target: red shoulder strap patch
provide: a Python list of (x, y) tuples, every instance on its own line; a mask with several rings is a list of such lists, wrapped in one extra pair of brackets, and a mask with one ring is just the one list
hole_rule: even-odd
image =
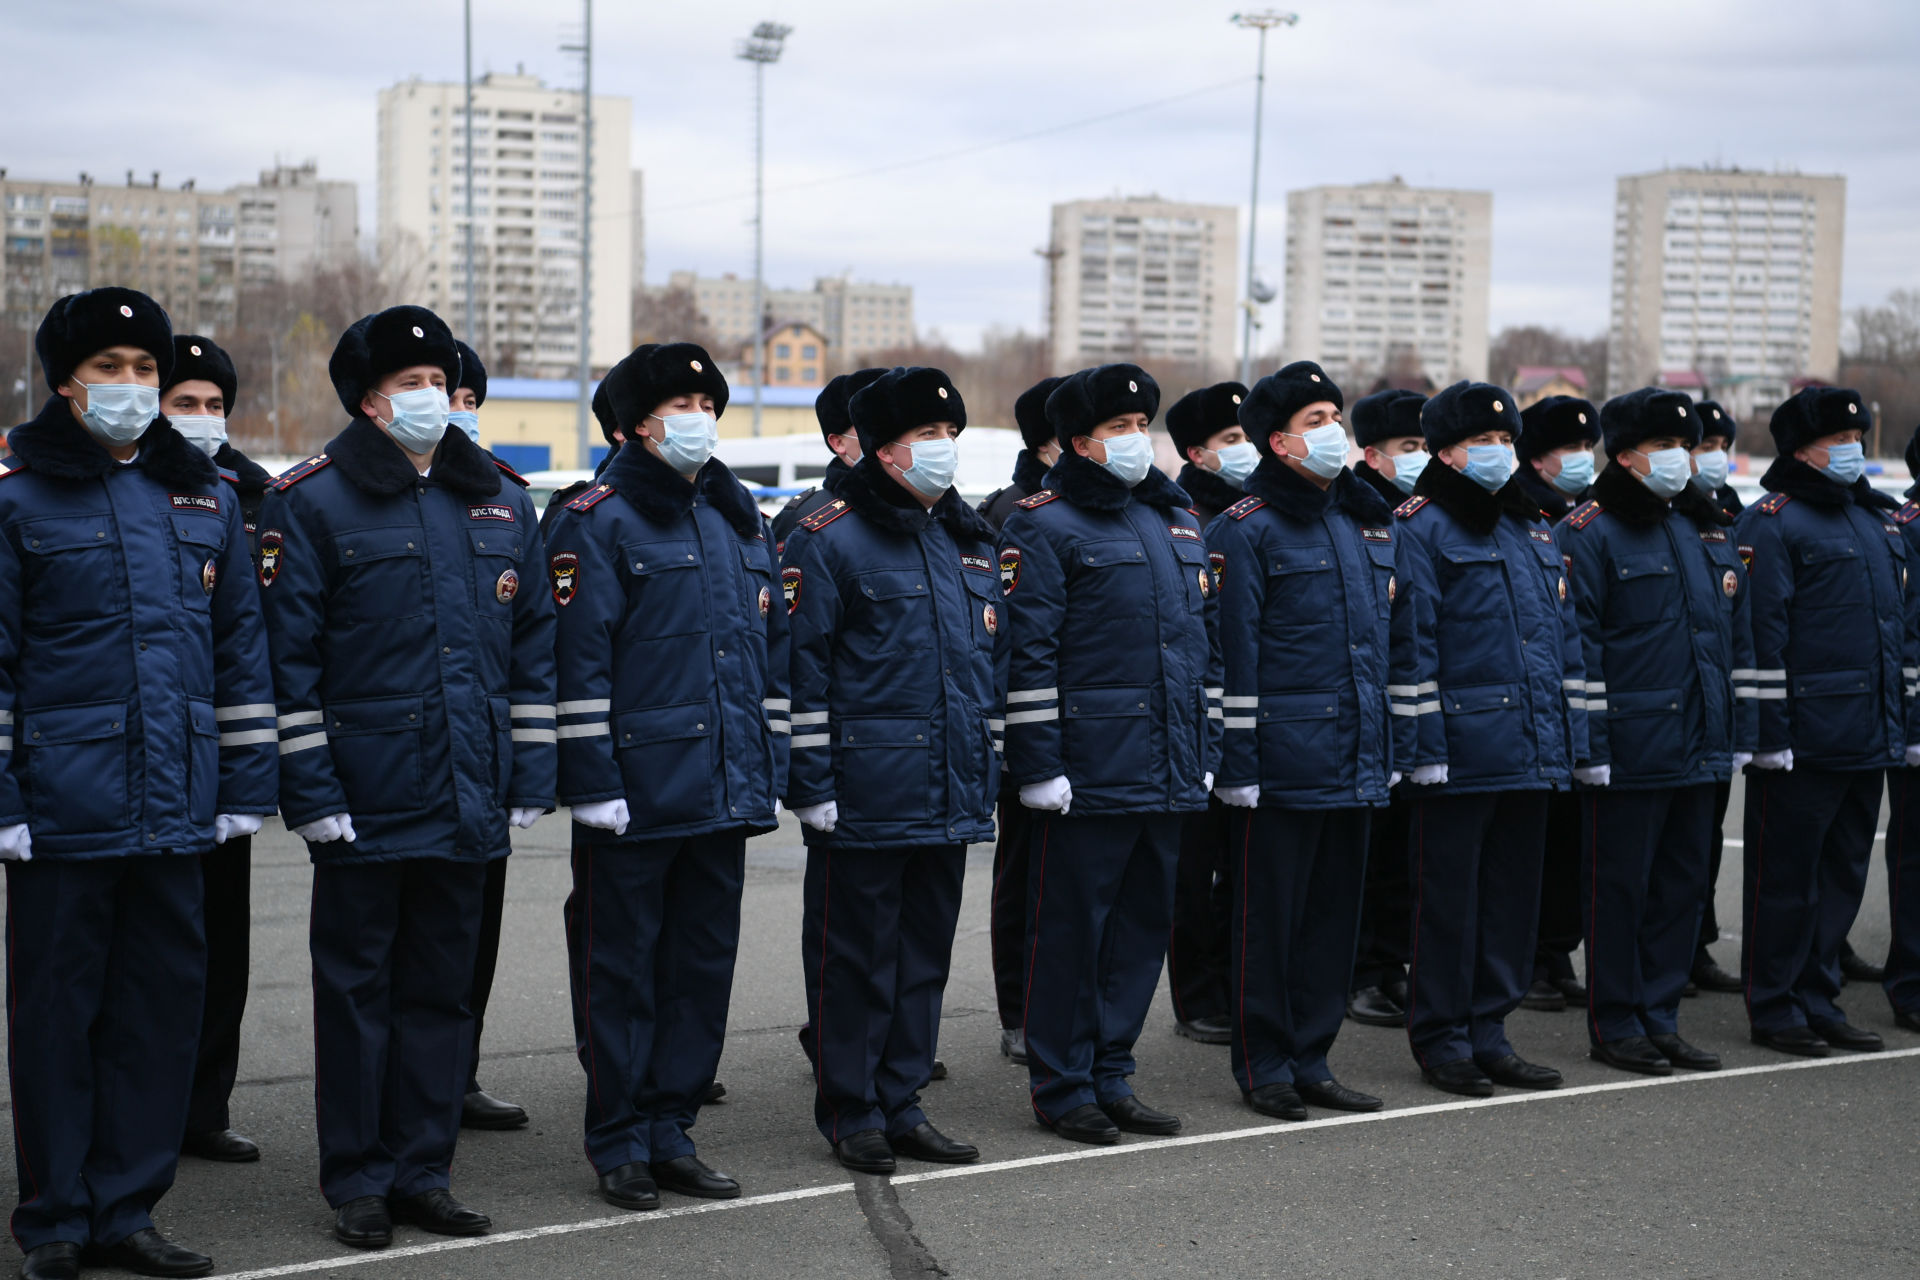
[(6, 459), (4, 463), (0, 463), (0, 479), (24, 471), (28, 465), (24, 459), (16, 455)]
[(1042, 490), (1026, 498), (1019, 500), (1015, 505), (1022, 509), (1034, 509), (1054, 500), (1058, 496), (1053, 490)]
[(809, 532), (815, 532), (847, 513), (850, 509), (845, 501), (837, 499), (799, 521), (799, 527)]
[(1428, 504), (1429, 499), (1424, 496), (1415, 496), (1409, 498), (1393, 511), (1393, 515), (1397, 518), (1403, 519), (1411, 517)]
[(603, 484), (596, 484), (582, 492), (567, 503), (565, 509), (580, 512), (587, 511), (614, 492), (613, 487)]
[(1791, 501), (1791, 495), (1775, 491), (1755, 505), (1762, 513), (1769, 515), (1774, 515)]
[(1907, 524), (1920, 517), (1920, 502), (1908, 501), (1893, 515), (1892, 519), (1899, 524)]
[(1583, 529), (1603, 512), (1603, 507), (1596, 501), (1588, 501), (1567, 516), (1564, 521), (1572, 528)]
[(1236, 520), (1242, 520), (1255, 511), (1265, 506), (1265, 500), (1250, 496), (1240, 500), (1227, 509), (1223, 514), (1231, 517)]
[(530, 487), (530, 482), (508, 464), (494, 456), (493, 462), (504, 475), (524, 488)]
[(275, 491), (284, 491), (330, 464), (331, 459), (325, 452), (313, 456), (299, 463), (282, 473), (271, 482)]

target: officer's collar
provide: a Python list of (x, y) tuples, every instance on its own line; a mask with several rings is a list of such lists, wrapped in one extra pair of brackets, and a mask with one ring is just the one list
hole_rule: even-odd
[(1530, 460), (1520, 460), (1514, 473), (1521, 489), (1550, 522), (1565, 514), (1593, 495), (1589, 490), (1571, 497), (1557, 488), (1533, 466)]
[(1818, 505), (1840, 507), (1850, 502), (1869, 510), (1892, 510), (1900, 505), (1896, 500), (1875, 490), (1864, 476), (1851, 486), (1842, 485), (1810, 465), (1792, 456), (1778, 456), (1760, 480), (1763, 488)]
[[(40, 474), (64, 480), (92, 480), (106, 475), (116, 464), (111, 454), (86, 429), (73, 419), (66, 397), (52, 397), (33, 420), (8, 432), (7, 444), (26, 466)], [(212, 458), (180, 435), (164, 417), (157, 418), (139, 439), (135, 466), (161, 483), (185, 487), (217, 484), (220, 475)]]
[(897, 533), (917, 535), (938, 519), (956, 539), (995, 543), (997, 536), (991, 526), (961, 498), (957, 490), (951, 488), (928, 509), (882, 471), (877, 459), (869, 455), (848, 471), (835, 495), (862, 517), (884, 529)]
[[(1589, 495), (1607, 513), (1634, 527), (1651, 528), (1663, 523), (1672, 512), (1678, 509), (1679, 498), (1671, 505), (1657, 495), (1627, 466), (1615, 460), (1606, 466), (1592, 485)], [(1695, 490), (1690, 483), (1682, 494)]]
[(1017, 455), (1012, 476), (1012, 484), (1030, 496), (1044, 488), (1048, 468), (1032, 448), (1023, 448)]
[(1216, 473), (1189, 461), (1179, 473), (1176, 482), (1197, 505), (1223, 512), (1246, 496), (1244, 491), (1235, 487)]
[(837, 497), (841, 485), (852, 468), (836, 454), (829, 462), (820, 480), (820, 488)]
[(1398, 506), (1408, 496), (1396, 486), (1393, 481), (1385, 476), (1370, 464), (1363, 460), (1353, 465), (1351, 470), (1355, 477), (1370, 486), (1391, 507)]
[(1188, 509), (1193, 504), (1188, 494), (1156, 467), (1150, 467), (1147, 476), (1131, 490), (1104, 467), (1081, 455), (1068, 444), (1062, 451), (1058, 460), (1045, 476), (1045, 486), (1075, 506), (1095, 510), (1118, 511), (1132, 501), (1163, 509)]
[(1282, 515), (1299, 522), (1310, 522), (1320, 519), (1331, 505), (1359, 519), (1385, 525), (1391, 518), (1392, 508), (1369, 486), (1360, 482), (1351, 471), (1343, 469), (1324, 490), (1277, 458), (1270, 456), (1263, 458), (1246, 482), (1246, 494), (1260, 498)]
[[(356, 488), (373, 496), (393, 496), (407, 491), (423, 479), (405, 452), (382, 430), (364, 418), (357, 417), (326, 446), (326, 454)], [(500, 491), (503, 476), (490, 457), (460, 430), (446, 432), (430, 460), (433, 483), (470, 498), (491, 497)]]
[(704, 497), (742, 538), (752, 539), (762, 533), (760, 512), (742, 482), (717, 458), (710, 458), (691, 483), (644, 444), (620, 449), (605, 466), (598, 478), (627, 500), (643, 516), (656, 524), (670, 524), (684, 517), (692, 510), (696, 493)]
[(244, 497), (253, 497), (262, 493), (272, 477), (266, 470), (235, 448), (228, 442), (223, 442), (213, 457), (215, 464), (235, 474), (235, 489)]
[(1504, 513), (1525, 523), (1533, 523), (1545, 519), (1537, 506), (1526, 494), (1516, 478), (1510, 478), (1499, 490), (1490, 492), (1464, 474), (1436, 458), (1423, 470), (1414, 490), (1416, 496), (1426, 497), (1470, 531), (1480, 536), (1492, 535)]

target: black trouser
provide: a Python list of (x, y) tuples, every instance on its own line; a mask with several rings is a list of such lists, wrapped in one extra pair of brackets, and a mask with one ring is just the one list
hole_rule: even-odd
[(1027, 910), (1028, 856), (1034, 823), (1034, 813), (1019, 802), (1019, 786), (1003, 780), (998, 803), (999, 820), (992, 872), (992, 893), (990, 901), (990, 951), (1000, 1025), (1008, 1030), (1022, 1027), (1024, 1018), (1024, 992), (1027, 957)]
[(473, 1020), (473, 1050), (467, 1085), (468, 1094), (480, 1090), (477, 1073), (485, 1016), (497, 965), (503, 917), (506, 875), (509, 859), (501, 858), (488, 863), (482, 898), (480, 926), (469, 1004)]
[(186, 1127), (187, 1134), (216, 1132), (230, 1128), (229, 1100), (237, 1074), (241, 1027), (248, 993), (250, 965), (250, 869), (251, 835), (232, 838), (200, 857), (204, 893), (207, 972), (199, 1045)]
[(1410, 951), (1412, 890), (1407, 856), (1411, 807), (1396, 788), (1395, 798), (1386, 808), (1373, 811), (1369, 837), (1356, 956), (1351, 985), (1354, 990), (1404, 981)]
[(1892, 934), (1883, 986), (1893, 1010), (1920, 1017), (1920, 812), (1915, 811), (1915, 802), (1920, 799), (1920, 767), (1889, 770), (1890, 811), (1885, 853), (1887, 868), (1889, 911)]
[(1233, 883), (1228, 864), (1230, 809), (1216, 798), (1210, 798), (1207, 810), (1184, 817), (1175, 876), (1173, 911), (1167, 962), (1170, 993), (1176, 1018), (1182, 1021), (1219, 1018), (1228, 1013), (1228, 961), (1233, 903)]
[(1699, 928), (1697, 951), (1703, 951), (1720, 937), (1715, 900), (1715, 892), (1724, 852), (1724, 822), (1730, 802), (1731, 779), (1716, 782), (1711, 841), (1709, 847), (1709, 858), (1704, 906)]
[(1551, 978), (1573, 978), (1572, 955), (1584, 940), (1581, 907), (1582, 810), (1580, 795), (1572, 791), (1549, 792), (1535, 955), (1536, 972)]

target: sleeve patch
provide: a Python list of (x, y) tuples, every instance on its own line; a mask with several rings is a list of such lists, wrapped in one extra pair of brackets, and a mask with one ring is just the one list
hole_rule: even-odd
[(794, 565), (782, 569), (781, 578), (787, 610), (790, 615), (796, 611), (801, 598), (802, 570)]
[(270, 483), (276, 491), (284, 491), (327, 466), (332, 461), (327, 454), (321, 453), (302, 461), (281, 474)]
[(578, 512), (584, 512), (589, 510), (614, 492), (613, 487), (603, 484), (595, 484), (582, 492), (567, 503), (565, 509)]
[(844, 514), (850, 509), (843, 500), (837, 499), (799, 521), (799, 527), (809, 532), (816, 532)]
[(1231, 517), (1236, 520), (1243, 520), (1255, 511), (1267, 505), (1264, 500), (1256, 497), (1248, 497), (1240, 500), (1226, 510), (1223, 514)]
[(1770, 494), (1756, 505), (1761, 512), (1768, 515), (1775, 515), (1792, 499), (1790, 494), (1776, 492)]
[(1058, 496), (1055, 492), (1049, 489), (1044, 489), (1028, 497), (1020, 500), (1015, 505), (1022, 509), (1033, 509), (1052, 501)]
[(999, 554), (999, 574), (1003, 589), (1003, 594), (1010, 595), (1016, 588), (1019, 581), (1022, 557), (1020, 549), (1014, 547), (1006, 547)]
[(1741, 544), (1736, 548), (1744, 566), (1751, 570), (1754, 557), (1754, 549), (1751, 545)]
[(259, 579), (262, 587), (270, 587), (276, 579), (282, 565), (284, 550), (284, 533), (277, 529), (267, 529), (260, 534), (258, 551), (259, 561)]
[(550, 559), (550, 578), (552, 594), (557, 605), (564, 607), (576, 597), (579, 585), (579, 558), (574, 552), (555, 553)]

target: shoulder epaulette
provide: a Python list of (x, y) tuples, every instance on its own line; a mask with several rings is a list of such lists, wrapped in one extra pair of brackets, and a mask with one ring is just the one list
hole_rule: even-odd
[(295, 465), (282, 473), (272, 481), (272, 487), (277, 491), (284, 491), (325, 467), (331, 462), (331, 458), (324, 452), (313, 456)]
[(1774, 515), (1791, 500), (1791, 495), (1783, 492), (1773, 492), (1756, 504), (1757, 509), (1768, 515)]
[(1575, 529), (1583, 529), (1604, 510), (1598, 501), (1587, 501), (1564, 518), (1565, 523)]
[(224, 481), (237, 487), (238, 481), (238, 476), (236, 472), (224, 467), (217, 467), (219, 478)]
[(1018, 508), (1025, 509), (1034, 509), (1054, 500), (1059, 495), (1050, 489), (1044, 489), (1015, 503)]
[(0, 479), (26, 470), (27, 465), (24, 459), (16, 455), (6, 459), (4, 463), (0, 463)]
[(611, 486), (604, 484), (595, 484), (579, 494), (567, 503), (565, 509), (578, 512), (585, 512), (616, 491)]
[(783, 507), (783, 511), (793, 509), (804, 503), (819, 491), (819, 487), (815, 486), (808, 489), (790, 499), (788, 503)]
[(530, 487), (530, 482), (507, 463), (494, 456), (493, 462), (504, 475), (524, 488)]
[(837, 499), (798, 521), (798, 527), (811, 533), (817, 531), (846, 513), (850, 509), (845, 501)]
[(1425, 506), (1429, 500), (1426, 496), (1415, 496), (1409, 498), (1394, 510), (1394, 517), (1402, 519), (1409, 518)]
[(1265, 506), (1265, 501), (1261, 498), (1249, 496), (1240, 500), (1227, 509), (1223, 514), (1231, 517), (1236, 520), (1242, 520), (1255, 511)]
[(1907, 524), (1920, 517), (1920, 502), (1908, 501), (1893, 515), (1892, 519), (1899, 524)]

